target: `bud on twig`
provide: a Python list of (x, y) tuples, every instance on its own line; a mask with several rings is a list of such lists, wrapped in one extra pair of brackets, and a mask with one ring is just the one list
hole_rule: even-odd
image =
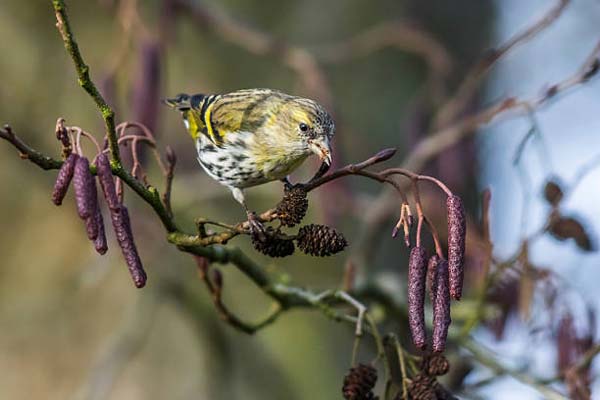
[(375, 398), (372, 392), (377, 380), (377, 371), (373, 366), (362, 364), (359, 365), (350, 369), (349, 373), (345, 376), (342, 391), (344, 399), (349, 400), (367, 400)]
[(448, 285), (449, 278), (448, 263), (443, 259), (438, 261), (437, 270), (437, 280), (435, 301), (433, 305), (433, 332), (432, 347), (434, 352), (443, 352), (445, 349), (448, 330), (451, 322), (450, 311), (450, 293)]
[(466, 235), (466, 218), (463, 203), (460, 197), (453, 195), (447, 198), (448, 240), (448, 255), (450, 294), (455, 300), (460, 300), (462, 294), (462, 290), (464, 274), (464, 262)]
[(89, 167), (89, 160), (85, 157), (80, 157), (76, 160), (74, 172), (73, 181), (75, 192), (75, 197), (79, 216), (84, 220), (94, 215), (97, 205), (97, 201), (94, 178), (91, 173)]
[(126, 206), (122, 205), (121, 206), (120, 210), (111, 212), (111, 217), (118, 243), (121, 248), (131, 276), (136, 287), (140, 288), (145, 286), (147, 277), (137, 251), (134, 241), (128, 211)]
[(107, 252), (108, 248), (103, 217), (101, 212), (100, 207), (97, 207), (96, 214), (96, 223), (98, 231), (97, 237), (94, 241), (94, 246), (96, 250), (99, 254), (103, 255)]
[(324, 225), (311, 224), (302, 227), (299, 231), (297, 237), (297, 242), (298, 246), (304, 253), (320, 257), (333, 255), (343, 250), (348, 244), (343, 235), (332, 228)]
[(427, 267), (427, 255), (425, 250), (421, 246), (416, 246), (411, 249), (409, 259), (408, 282), (408, 300), (409, 324), (414, 344), (417, 348), (424, 349), (426, 346), (426, 336), (424, 314), (425, 283)]
[(67, 192), (74, 173), (76, 162), (79, 157), (76, 153), (71, 153), (65, 160), (59, 171), (54, 187), (52, 195), (52, 200), (55, 205), (61, 205), (64, 198)]
[(109, 160), (105, 153), (100, 153), (96, 159), (97, 174), (103, 193), (108, 205), (111, 210), (118, 210), (121, 206), (116, 191), (115, 183), (113, 177)]

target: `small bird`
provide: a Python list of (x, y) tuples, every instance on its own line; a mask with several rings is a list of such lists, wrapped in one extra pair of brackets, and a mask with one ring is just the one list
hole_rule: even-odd
[(324, 174), (331, 163), (331, 142), (335, 129), (333, 120), (328, 112), (315, 101), (270, 89), (244, 89), (225, 94), (197, 95), (180, 94), (173, 98), (162, 100), (165, 104), (181, 112), (185, 126), (195, 143), (199, 162), (208, 175), (230, 189), (235, 199), (243, 206), (248, 218), (251, 233), (264, 240), (264, 228), (254, 212), (250, 211), (245, 200), (243, 189), (279, 179), (289, 186), (288, 175), (299, 166), (308, 156), (315, 154), (323, 161), (317, 176)]

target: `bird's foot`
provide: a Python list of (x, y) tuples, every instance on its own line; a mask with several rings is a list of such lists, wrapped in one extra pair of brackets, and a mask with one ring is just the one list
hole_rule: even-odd
[(265, 227), (258, 219), (258, 217), (255, 212), (250, 212), (250, 210), (247, 214), (248, 218), (249, 230), (251, 235), (259, 240), (259, 241), (264, 242), (267, 240)]

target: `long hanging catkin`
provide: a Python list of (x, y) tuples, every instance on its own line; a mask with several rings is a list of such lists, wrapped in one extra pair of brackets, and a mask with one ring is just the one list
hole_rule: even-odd
[(145, 272), (135, 244), (131, 227), (128, 211), (126, 206), (122, 205), (118, 211), (112, 211), (111, 214), (112, 221), (118, 243), (121, 248), (131, 276), (136, 287), (139, 288), (145, 286), (147, 277)]
[(411, 250), (409, 258), (408, 283), (408, 308), (409, 324), (414, 344), (417, 348), (424, 349), (426, 346), (426, 336), (424, 314), (425, 285), (427, 269), (427, 255), (425, 249), (419, 246), (415, 246)]
[(96, 159), (97, 174), (103, 193), (108, 205), (111, 210), (118, 210), (121, 205), (118, 198), (113, 177), (111, 170), (110, 163), (106, 154), (100, 153)]
[(433, 306), (433, 330), (432, 347), (434, 352), (443, 352), (445, 348), (448, 330), (451, 322), (450, 311), (450, 293), (448, 285), (449, 281), (448, 276), (448, 264), (446, 260), (440, 259), (437, 265), (437, 279), (435, 300)]
[(55, 205), (61, 205), (64, 198), (67, 192), (74, 173), (75, 167), (76, 162), (79, 157), (76, 153), (71, 153), (65, 160), (59, 171), (54, 187), (52, 195), (52, 200)]
[(449, 274), (450, 294), (454, 299), (459, 300), (462, 296), (462, 292), (464, 273), (464, 264), (466, 233), (466, 218), (463, 203), (460, 197), (453, 195), (447, 198), (448, 241), (448, 256)]
[(76, 160), (74, 172), (73, 182), (78, 213), (81, 219), (86, 219), (89, 217), (94, 215), (97, 205), (97, 201), (94, 178), (91, 173), (89, 167), (89, 160), (85, 157), (80, 157)]

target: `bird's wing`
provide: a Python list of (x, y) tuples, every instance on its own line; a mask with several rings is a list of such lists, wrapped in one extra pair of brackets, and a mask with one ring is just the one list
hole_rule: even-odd
[(268, 89), (254, 89), (250, 90), (241, 90), (223, 95), (216, 99), (213, 104), (208, 107), (209, 118), (208, 119), (211, 125), (212, 131), (217, 133), (221, 139), (226, 141), (235, 140), (236, 133), (247, 132), (259, 134), (263, 125), (276, 115), (289, 96), (277, 91)]
[(261, 127), (271, 119), (291, 96), (269, 89), (249, 89), (241, 90), (221, 95), (179, 95), (173, 99), (165, 99), (164, 103), (181, 111), (188, 130), (194, 140), (198, 139), (200, 135), (205, 135), (211, 142), (220, 147), (228, 142), (234, 142), (238, 133), (243, 132), (259, 133)]

